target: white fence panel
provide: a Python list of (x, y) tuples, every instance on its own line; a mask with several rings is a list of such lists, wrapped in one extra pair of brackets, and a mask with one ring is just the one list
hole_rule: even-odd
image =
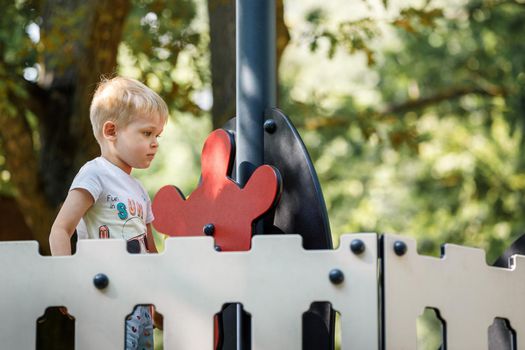
[[(516, 332), (519, 349), (525, 349), (525, 256), (517, 255), (513, 257), (510, 269), (487, 266), (485, 258), (485, 252), (482, 250), (454, 245), (445, 245), (444, 257), (440, 258), (418, 255), (415, 240), (406, 237), (388, 235), (384, 237), (384, 286), (385, 296), (384, 305), (386, 350), (410, 350), (417, 349), (416, 321), (427, 306), (438, 309), (446, 324), (446, 350), (488, 349), (488, 329), (496, 317), (507, 319)], [(405, 242), (407, 249), (405, 255), (397, 255), (393, 248), (396, 241)]]
[[(7, 349), (35, 349), (36, 321), (49, 306), (66, 306), (75, 319), (75, 350), (124, 349), (124, 320), (136, 304), (153, 304), (164, 316), (164, 349), (211, 350), (213, 340), (213, 315), (219, 311), (224, 303), (239, 302), (252, 317), (252, 350), (301, 349), (301, 317), (313, 301), (328, 301), (341, 314), (342, 349), (378, 350), (379, 335), (377, 238), (375, 234), (343, 235), (338, 250), (307, 251), (302, 248), (300, 235), (255, 236), (250, 252), (215, 252), (212, 237), (190, 237), (168, 238), (163, 254), (135, 255), (126, 253), (124, 240), (81, 240), (76, 255), (69, 257), (43, 257), (38, 254), (36, 242), (0, 242), (0, 279), (2, 283), (0, 303), (0, 313), (4, 316), (0, 324), (0, 344)], [(102, 272), (109, 277), (109, 286), (101, 291), (93, 286), (93, 276)], [(336, 285), (330, 282), (328, 275), (333, 268), (344, 272), (344, 282)], [(360, 254), (353, 254), (349, 247), (352, 239), (361, 239), (367, 248)]]

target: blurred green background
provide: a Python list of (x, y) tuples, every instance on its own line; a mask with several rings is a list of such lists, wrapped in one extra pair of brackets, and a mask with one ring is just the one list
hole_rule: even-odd
[[(306, 143), (321, 181), (335, 243), (340, 234), (350, 232), (399, 233), (417, 238), (421, 253), (439, 255), (439, 245), (448, 242), (484, 248), (490, 264), (522, 232), (525, 182), (525, 119), (525, 42), (519, 39), (525, 31), (525, 2), (521, 0), (362, 0), (350, 1), (277, 0), (279, 107), (293, 120)], [(38, 239), (43, 253), (48, 253), (48, 230), (79, 166), (99, 153), (88, 119), (89, 101), (101, 75), (121, 74), (142, 80), (166, 99), (172, 117), (162, 137), (160, 154), (150, 169), (136, 172), (152, 195), (164, 184), (176, 184), (187, 196), (198, 182), (200, 149), (207, 134), (235, 115), (235, 17), (233, 0), (183, 0), (45, 1), (1, 0), (4, 14), (0, 20), (0, 207), (5, 219), (0, 229), (0, 240)], [(157, 235), (159, 245), (164, 237)]]

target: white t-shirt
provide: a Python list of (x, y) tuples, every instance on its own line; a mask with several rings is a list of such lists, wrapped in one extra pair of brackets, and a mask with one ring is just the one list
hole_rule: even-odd
[(146, 253), (146, 237), (147, 229), (146, 225), (152, 222), (154, 218), (151, 208), (151, 202), (146, 191), (140, 182), (103, 157), (97, 157), (87, 163), (81, 168), (73, 181), (70, 190), (77, 189), (86, 189), (94, 199), (94, 204), (85, 214), (77, 227), (78, 239), (123, 238), (128, 242), (128, 251)]

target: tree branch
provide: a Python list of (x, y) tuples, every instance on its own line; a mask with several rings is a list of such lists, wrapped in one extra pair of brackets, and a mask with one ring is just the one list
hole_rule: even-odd
[(473, 87), (461, 87), (443, 91), (441, 91), (433, 95), (414, 100), (409, 100), (397, 105), (393, 105), (378, 113), (381, 116), (415, 110), (438, 104), (444, 101), (454, 100), (470, 94), (489, 96), (506, 96), (506, 91), (502, 88), (493, 88), (489, 91), (487, 88)]
[(382, 110), (376, 111), (368, 111), (359, 113), (351, 117), (330, 117), (314, 118), (306, 120), (302, 126), (310, 130), (315, 130), (328, 127), (346, 127), (354, 120), (362, 118), (373, 118), (377, 120), (385, 119), (385, 117), (410, 111), (418, 110), (432, 106), (443, 102), (457, 99), (467, 95), (473, 94), (485, 96), (507, 96), (506, 88), (493, 86), (489, 87), (460, 87), (438, 92), (436, 94), (418, 99), (405, 101), (399, 104), (389, 106)]

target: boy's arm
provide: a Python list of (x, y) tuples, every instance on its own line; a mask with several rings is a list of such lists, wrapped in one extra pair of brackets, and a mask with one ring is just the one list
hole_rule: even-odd
[(147, 233), (146, 237), (148, 250), (149, 253), (158, 253), (158, 251), (156, 247), (152, 231), (151, 224), (151, 223), (146, 225), (147, 227)]
[(71, 255), (71, 246), (70, 239), (75, 230), (80, 220), (85, 213), (93, 204), (94, 200), (90, 193), (83, 189), (73, 189), (68, 194), (52, 226), (49, 239), (51, 251), (52, 255)]

